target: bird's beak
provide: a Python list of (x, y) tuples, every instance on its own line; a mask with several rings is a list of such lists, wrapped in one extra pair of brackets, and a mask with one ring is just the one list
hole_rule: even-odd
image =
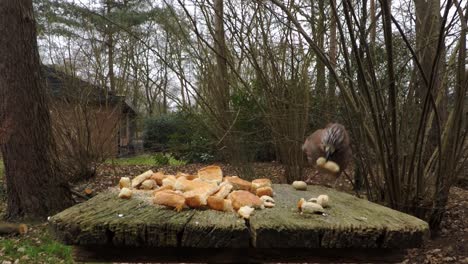
[(325, 157), (326, 161), (328, 161), (331, 155), (330, 151), (326, 151), (325, 155), (326, 153)]

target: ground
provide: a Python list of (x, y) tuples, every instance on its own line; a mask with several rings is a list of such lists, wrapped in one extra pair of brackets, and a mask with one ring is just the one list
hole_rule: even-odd
[[(440, 236), (429, 241), (423, 248), (409, 250), (404, 263), (468, 263), (468, 190), (465, 185), (465, 188), (453, 187), (450, 193), (447, 215), (442, 224), (442, 230)], [(50, 235), (46, 223), (30, 224), (30, 232), (23, 236), (0, 236), (0, 264), (13, 263), (73, 263), (71, 256), (71, 248), (54, 241)], [(168, 173), (175, 173), (179, 171), (193, 173), (205, 164), (191, 164), (180, 166), (155, 166), (150, 156), (141, 156), (136, 158), (124, 159), (119, 159), (107, 162), (100, 166), (96, 178), (87, 182), (83, 182), (73, 187), (75, 191), (84, 195), (84, 189), (92, 190), (94, 194), (116, 185), (121, 176), (134, 176), (148, 169), (162, 170)], [(279, 178), (284, 172), (282, 166), (276, 163), (257, 163), (252, 166), (257, 177), (268, 177), (277, 182)], [(0, 214), (5, 213), (5, 191), (2, 177), (0, 177)], [(347, 180), (343, 176), (337, 185), (337, 189), (351, 193), (351, 187)], [(223, 168), (225, 175), (237, 175), (237, 171), (231, 166), (224, 164), (220, 164)], [(332, 179), (314, 178), (318, 184), (327, 184)], [(4, 174), (2, 168), (3, 164), (0, 161), (0, 175)], [(307, 169), (306, 174), (311, 175), (314, 171)], [(77, 200), (84, 199), (77, 196)]]

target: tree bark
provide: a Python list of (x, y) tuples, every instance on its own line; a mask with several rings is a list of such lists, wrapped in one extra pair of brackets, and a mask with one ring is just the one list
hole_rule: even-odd
[[(116, 89), (115, 88), (115, 84), (114, 63), (114, 41), (112, 29), (112, 25), (109, 23), (107, 28), (108, 32), (107, 31), (108, 37), (107, 43), (108, 53), (108, 75), (110, 83), (110, 91), (114, 93)], [(106, 3), (106, 9), (107, 15), (111, 15), (110, 14), (112, 10), (112, 2), (111, 0), (107, 0)]]
[[(337, 18), (330, 9), (331, 22), (330, 20), (330, 29), (329, 52), (329, 58), (331, 67), (336, 68), (337, 58)], [(326, 116), (327, 114), (328, 116), (327, 120), (331, 120), (330, 118), (335, 112), (334, 107), (336, 104), (336, 84), (335, 80), (329, 71), (328, 78), (328, 82), (327, 99), (328, 99)], [(332, 5), (336, 6), (336, 0), (331, 0)]]
[(59, 176), (52, 133), (45, 82), (42, 78), (36, 36), (36, 30), (32, 4), (32, 0), (2, 0), (0, 4), (0, 54), (0, 105), (1, 109), (0, 124), (9, 123), (8, 132), (0, 146), (4, 161), (7, 190), (7, 218), (14, 219), (22, 218), (31, 219), (42, 219), (71, 205), (72, 201), (68, 186)]
[(228, 112), (229, 108), (229, 84), (228, 80), (227, 57), (227, 49), (225, 40), (224, 21), (223, 17), (224, 15), (224, 11), (223, 0), (215, 0), (214, 5), (215, 17), (214, 21), (215, 25), (215, 48), (217, 53), (216, 55), (216, 59), (218, 70), (218, 85), (220, 100), (220, 110)]
[[(325, 64), (319, 60), (317, 60), (317, 70), (316, 93), (318, 100), (319, 98), (318, 102), (321, 103), (326, 104), (327, 99), (324, 96), (326, 92), (326, 87)], [(318, 47), (322, 50), (324, 50), (325, 30), (325, 17), (324, 0), (318, 0), (318, 6), (319, 18), (317, 22), (317, 35), (316, 35)], [(323, 108), (323, 105), (318, 106)]]

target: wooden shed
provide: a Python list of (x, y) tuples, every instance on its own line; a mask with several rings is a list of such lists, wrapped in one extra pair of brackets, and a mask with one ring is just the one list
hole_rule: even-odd
[(93, 155), (114, 156), (131, 154), (135, 149), (135, 145), (136, 125), (135, 120), (137, 116), (136, 112), (124, 98), (109, 90), (108, 87), (101, 87), (85, 81), (72, 74), (66, 73), (49, 66), (43, 66), (43, 73), (49, 89), (51, 101), (51, 113), (54, 132), (57, 136), (60, 147), (65, 148), (69, 150), (78, 146), (85, 148)]

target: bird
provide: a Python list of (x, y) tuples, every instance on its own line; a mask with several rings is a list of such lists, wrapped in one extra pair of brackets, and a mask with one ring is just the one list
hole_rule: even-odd
[[(350, 146), (350, 139), (347, 131), (343, 125), (338, 123), (329, 123), (325, 128), (316, 130), (307, 137), (302, 147), (303, 152), (306, 154), (309, 165), (310, 164), (314, 167), (316, 167), (316, 162), (319, 157), (323, 157), (328, 161), (332, 161), (339, 165), (340, 170), (336, 175), (335, 182), (333, 186), (334, 188), (339, 177), (344, 171), (352, 158), (352, 154)], [(318, 172), (306, 180), (306, 182), (310, 183), (312, 179), (320, 173)]]

